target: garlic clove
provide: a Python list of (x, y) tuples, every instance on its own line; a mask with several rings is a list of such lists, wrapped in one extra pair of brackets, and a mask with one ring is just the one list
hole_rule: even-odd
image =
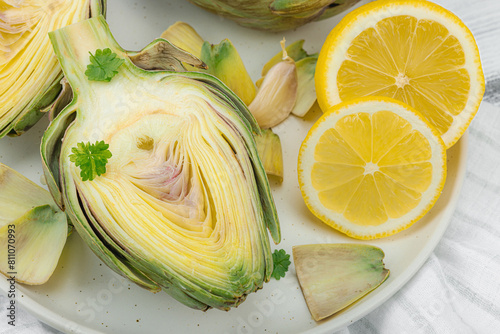
[(295, 61), (288, 55), (284, 45), (285, 39), (281, 43), (283, 52), (282, 61), (273, 66), (266, 75), (254, 100), (248, 107), (256, 119), (261, 128), (266, 129), (274, 126), (280, 123), (288, 117), (293, 109), (297, 98), (298, 80)]

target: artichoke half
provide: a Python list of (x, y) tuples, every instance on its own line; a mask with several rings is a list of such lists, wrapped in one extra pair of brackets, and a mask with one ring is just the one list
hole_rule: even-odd
[(36, 123), (51, 107), (61, 91), (62, 72), (57, 60), (54, 56), (48, 36), (48, 32), (105, 12), (105, 0), (80, 0), (76, 1), (56, 0), (0, 0), (0, 139), (6, 135), (20, 135)]
[[(53, 121), (43, 136), (41, 149), (47, 183), (57, 202), (66, 210), (79, 234), (99, 257), (113, 270), (152, 291), (163, 289), (179, 301), (192, 308), (204, 310), (212, 307), (226, 310), (241, 303), (248, 294), (260, 288), (270, 277), (273, 266), (267, 228), (276, 242), (280, 242), (280, 231), (276, 211), (265, 172), (259, 159), (252, 133), (260, 133), (260, 129), (242, 101), (214, 76), (195, 72), (179, 72), (158, 70), (166, 68), (182, 70), (182, 63), (201, 66), (202, 62), (163, 39), (156, 40), (139, 53), (127, 53), (114, 40), (104, 18), (99, 16), (53, 32), (49, 35), (66, 77), (74, 92), (74, 99)], [(71, 162), (69, 156), (79, 142), (105, 141), (113, 154), (106, 166), (106, 173), (90, 181), (82, 181), (78, 168)], [(125, 61), (110, 82), (89, 81), (85, 74), (90, 53), (107, 48)]]
[(283, 31), (296, 28), (310, 22), (325, 19), (341, 13), (361, 0), (257, 0), (253, 1), (243, 0), (187, 0), (194, 4), (207, 10), (235, 21), (242, 26), (260, 30), (275, 31)]

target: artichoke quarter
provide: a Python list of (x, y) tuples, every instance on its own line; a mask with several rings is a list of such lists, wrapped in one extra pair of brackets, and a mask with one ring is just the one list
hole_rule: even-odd
[(359, 2), (359, 0), (251, 0), (187, 0), (194, 4), (207, 10), (223, 16), (235, 21), (242, 26), (260, 30), (275, 31), (283, 31), (296, 28), (310, 22), (329, 18), (342, 12)]
[[(73, 100), (52, 122), (43, 136), (41, 150), (48, 187), (59, 205), (64, 208), (79, 234), (99, 258), (115, 271), (147, 289), (154, 291), (162, 289), (187, 306), (203, 310), (213, 307), (226, 310), (241, 303), (249, 293), (256, 291), (269, 279), (273, 268), (268, 228), (275, 242), (280, 242), (280, 230), (276, 211), (265, 172), (259, 159), (252, 133), (261, 133), (258, 125), (241, 100), (216, 78), (204, 73), (165, 71), (160, 69), (182, 69), (181, 63), (200, 66), (195, 57), (162, 39), (156, 40), (139, 53), (126, 52), (114, 40), (104, 19), (100, 16), (51, 32), (50, 37), (64, 73), (74, 92)], [(106, 165), (106, 172), (91, 181), (82, 181), (77, 167), (70, 160), (72, 149), (80, 142), (105, 141), (112, 155)], [(124, 61), (110, 82), (90, 81), (85, 75), (90, 53), (107, 48)]]
[(104, 0), (0, 0), (0, 139), (6, 135), (20, 135), (36, 123), (51, 107), (61, 91), (62, 71), (52, 51), (51, 45), (47, 34), (51, 31), (88, 18), (104, 13), (105, 4)]

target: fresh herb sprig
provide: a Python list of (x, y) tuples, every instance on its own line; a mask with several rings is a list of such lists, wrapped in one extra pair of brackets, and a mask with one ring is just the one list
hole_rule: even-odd
[(90, 81), (103, 81), (108, 82), (118, 73), (118, 69), (124, 62), (124, 60), (120, 58), (108, 48), (104, 49), (105, 50), (97, 49), (94, 54), (90, 52), (90, 58), (91, 64), (87, 65), (87, 69), (85, 73)]
[(96, 177), (106, 173), (106, 166), (108, 159), (112, 157), (112, 153), (108, 149), (110, 144), (107, 144), (103, 141), (96, 141), (96, 144), (84, 143), (82, 142), (77, 144), (77, 147), (73, 147), (72, 150), (73, 154), (69, 154), (70, 161), (75, 163), (75, 165), (81, 169), (80, 175), (83, 182), (88, 180), (93, 181)]
[(280, 278), (285, 277), (286, 273), (288, 270), (289, 266), (291, 263), (290, 259), (290, 255), (286, 253), (287, 252), (283, 249), (279, 249), (281, 250), (275, 250), (273, 254), (272, 253), (273, 261), (273, 271), (271, 275), (271, 276), (277, 280), (280, 280)]

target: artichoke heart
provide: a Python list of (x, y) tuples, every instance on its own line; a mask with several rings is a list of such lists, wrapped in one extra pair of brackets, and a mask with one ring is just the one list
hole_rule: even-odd
[(12, 169), (0, 163), (0, 245), (0, 272), (8, 277), (13, 277), (17, 282), (33, 285), (39, 285), (44, 283), (49, 279), (56, 267), (65, 244), (68, 231), (68, 226), (66, 216), (55, 204), (49, 192), (43, 189)]
[[(175, 56), (177, 64), (189, 61), (187, 54), (163, 39), (156, 40), (143, 51), (132, 55), (121, 48), (113, 38), (102, 15), (50, 33), (51, 40), (66, 77), (75, 93), (73, 101), (53, 120), (42, 140), (42, 157), (49, 188), (61, 206), (65, 207), (78, 233), (92, 249), (111, 269), (152, 291), (163, 289), (177, 300), (192, 308), (204, 310), (211, 307), (226, 310), (241, 303), (249, 293), (256, 291), (269, 279), (273, 268), (268, 228), (275, 242), (280, 242), (280, 228), (268, 181), (257, 151), (252, 132), (260, 133), (260, 129), (243, 102), (220, 81), (211, 75), (196, 72), (150, 71), (136, 67), (130, 57), (141, 61), (141, 68), (158, 69), (159, 65), (149, 66), (144, 62), (160, 59), (153, 53), (162, 52), (170, 62)], [(88, 141), (105, 141), (113, 154), (106, 166), (106, 172), (92, 181), (81, 181), (78, 168), (68, 159), (73, 147)], [(124, 61), (110, 82), (89, 81), (84, 73), (89, 62), (89, 52), (108, 48)], [(165, 55), (165, 50), (171, 50), (172, 54)]]
[(98, 0), (81, 0), (77, 1), (57, 0), (26, 0), (22, 1), (0, 0), (0, 139), (6, 135), (20, 135), (32, 126), (43, 116), (44, 112), (49, 110), (61, 91), (62, 72), (57, 60), (54, 56), (48, 36), (48, 32), (74, 23), (104, 12), (104, 1)]

